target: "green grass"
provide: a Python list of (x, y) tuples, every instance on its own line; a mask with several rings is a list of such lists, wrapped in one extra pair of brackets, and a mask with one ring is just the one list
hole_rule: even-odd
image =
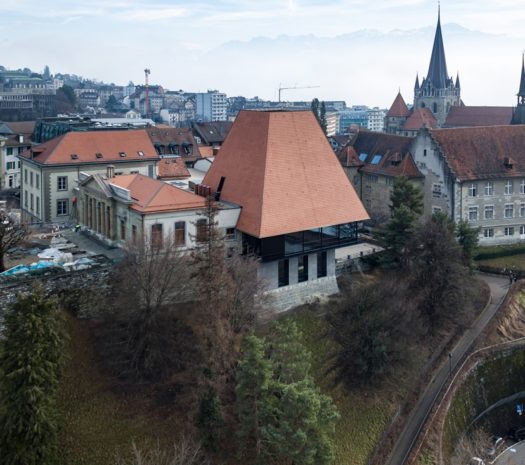
[[(312, 361), (313, 375), (324, 393), (332, 397), (339, 410), (341, 417), (336, 427), (336, 456), (335, 465), (364, 465), (370, 457), (398, 407), (400, 399), (406, 392), (406, 380), (411, 377), (403, 375), (404, 381), (393, 379), (380, 389), (363, 389), (350, 391), (341, 386), (333, 386), (330, 376), (326, 376), (326, 359), (334, 347), (334, 342), (326, 336), (327, 322), (313, 311), (307, 308), (289, 317), (297, 323), (303, 334), (305, 344), (312, 353)], [(417, 372), (420, 361), (412, 367), (412, 371)]]
[(490, 259), (482, 260), (475, 262), (479, 265), (489, 266), (496, 268), (503, 268), (519, 270), (525, 272), (525, 254), (518, 254), (520, 255), (515, 255)]
[(162, 444), (170, 444), (177, 435), (177, 422), (172, 411), (164, 411), (162, 415), (151, 404), (149, 393), (123, 393), (110, 377), (100, 371), (87, 323), (68, 315), (67, 324), (71, 340), (68, 345), (69, 358), (59, 393), (58, 406), (63, 421), (59, 439), (61, 446), (61, 458), (64, 465), (114, 465), (116, 453), (125, 458), (129, 454), (133, 440), (138, 446), (156, 444), (158, 440)]

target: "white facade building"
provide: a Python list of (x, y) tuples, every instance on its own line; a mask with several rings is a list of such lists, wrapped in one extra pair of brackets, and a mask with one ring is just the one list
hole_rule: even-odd
[(215, 90), (204, 93), (199, 93), (195, 94), (196, 108), (196, 118), (201, 121), (227, 121), (227, 97), (225, 93), (221, 93)]

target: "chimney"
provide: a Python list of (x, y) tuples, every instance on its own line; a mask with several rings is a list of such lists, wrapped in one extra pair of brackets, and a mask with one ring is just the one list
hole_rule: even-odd
[(107, 178), (108, 180), (114, 178), (115, 176), (115, 166), (113, 165), (108, 165), (107, 168)]

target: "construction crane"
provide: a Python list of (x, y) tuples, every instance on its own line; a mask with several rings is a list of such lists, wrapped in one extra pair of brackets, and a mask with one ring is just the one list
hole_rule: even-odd
[(281, 100), (281, 92), (284, 90), (306, 89), (314, 88), (318, 88), (321, 86), (317, 85), (312, 85), (314, 86), (299, 86), (285, 87), (279, 86), (278, 93), (278, 101), (280, 104)]
[(145, 114), (146, 118), (149, 117), (150, 108), (149, 95), (149, 86), (148, 77), (151, 73), (150, 69), (145, 68), (147, 69), (144, 70), (145, 76)]

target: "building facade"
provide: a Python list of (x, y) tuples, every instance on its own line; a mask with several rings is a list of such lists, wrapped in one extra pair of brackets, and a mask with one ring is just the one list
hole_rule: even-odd
[(368, 219), (368, 215), (347, 178), (312, 112), (306, 111), (243, 111), (238, 115), (216, 159), (209, 169), (203, 181), (217, 197), (240, 206), (241, 210), (236, 228), (241, 237), (243, 252), (255, 254), (260, 260), (258, 273), (275, 299), (275, 308), (282, 310), (302, 303), (317, 295), (327, 295), (338, 292), (335, 274), (335, 249), (357, 242), (357, 223)]
[(227, 97), (225, 93), (222, 93), (215, 90), (211, 90), (206, 93), (195, 93), (195, 105), (196, 119), (203, 122), (216, 121), (227, 121)]
[(484, 245), (516, 243), (525, 238), (525, 125), (423, 130), (413, 142), (412, 151), (419, 170), (425, 175), (424, 188), (425, 216), (440, 211), (445, 211), (457, 222), (461, 219), (467, 220), (472, 226), (480, 228), (480, 244)]
[(135, 131), (114, 131), (70, 132), (25, 151), (17, 157), (21, 163), (21, 205), (22, 213), (27, 220), (37, 223), (72, 223), (78, 220), (77, 188), (81, 173), (106, 173), (108, 165), (115, 166), (115, 174), (142, 174), (153, 178), (157, 177), (157, 168), (159, 157), (147, 133), (143, 130)]

